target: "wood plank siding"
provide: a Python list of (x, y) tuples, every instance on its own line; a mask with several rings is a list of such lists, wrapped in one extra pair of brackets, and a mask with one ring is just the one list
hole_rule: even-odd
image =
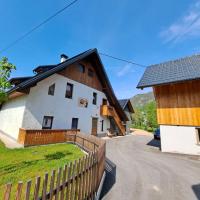
[[(103, 91), (102, 85), (93, 66), (92, 66), (90, 62), (82, 61), (78, 63), (76, 63), (68, 67), (62, 71), (57, 74), (59, 74), (64, 76), (68, 78), (83, 84), (93, 88), (99, 91)], [(78, 64), (82, 64), (85, 68), (84, 73), (80, 72), (78, 68)], [(88, 71), (92, 69), (93, 75), (92, 77), (88, 75)]]
[(157, 107), (157, 116), (158, 124), (169, 125), (175, 125), (196, 126), (200, 126), (200, 80), (195, 80), (193, 81), (187, 81), (183, 83), (179, 83), (166, 85), (162, 85), (153, 87), (154, 93), (156, 99)]

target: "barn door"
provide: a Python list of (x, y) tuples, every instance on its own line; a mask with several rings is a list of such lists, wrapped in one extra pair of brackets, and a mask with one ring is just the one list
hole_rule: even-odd
[(92, 127), (91, 134), (95, 136), (97, 136), (97, 128), (98, 122), (98, 118), (92, 118)]

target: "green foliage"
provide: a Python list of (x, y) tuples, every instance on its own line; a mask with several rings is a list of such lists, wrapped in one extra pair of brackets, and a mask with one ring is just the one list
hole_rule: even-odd
[(158, 127), (156, 115), (156, 105), (155, 101), (151, 101), (143, 106), (135, 108), (135, 112), (133, 116), (133, 122), (132, 126), (135, 128), (138, 128), (146, 130), (151, 132), (155, 130)]
[(7, 96), (6, 92), (11, 86), (8, 80), (10, 77), (11, 72), (16, 69), (15, 65), (14, 65), (11, 63), (9, 63), (7, 58), (5, 57), (3, 57), (0, 61), (0, 103), (1, 103), (7, 100)]

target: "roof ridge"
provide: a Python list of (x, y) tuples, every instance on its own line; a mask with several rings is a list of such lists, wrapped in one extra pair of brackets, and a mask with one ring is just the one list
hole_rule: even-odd
[(160, 65), (164, 65), (168, 64), (182, 61), (188, 59), (193, 58), (191, 57), (196, 57), (200, 56), (200, 53), (198, 53), (188, 56), (182, 57), (175, 59), (162, 62), (161, 62), (157, 64), (153, 64), (148, 66), (149, 67), (154, 67)]

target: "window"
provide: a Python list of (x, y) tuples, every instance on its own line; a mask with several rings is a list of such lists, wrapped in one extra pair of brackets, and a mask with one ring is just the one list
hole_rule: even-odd
[(67, 83), (66, 91), (65, 96), (67, 98), (68, 98), (72, 99), (73, 93), (73, 84), (69, 83)]
[(92, 69), (88, 69), (88, 76), (93, 77), (93, 70)]
[(85, 73), (85, 66), (82, 64), (78, 64), (78, 68), (79, 72), (84, 73)]
[(54, 84), (50, 86), (49, 85), (48, 95), (50, 95), (54, 96), (55, 86), (55, 84)]
[(78, 129), (78, 118), (72, 118), (72, 122), (71, 129)]
[(200, 128), (196, 128), (197, 134), (197, 144), (200, 144)]
[(97, 103), (97, 93), (94, 92), (93, 95), (93, 104), (96, 105)]
[(44, 116), (43, 120), (42, 129), (51, 129), (52, 127), (53, 120), (53, 116)]
[(101, 130), (103, 133), (104, 129), (104, 120), (101, 120)]

